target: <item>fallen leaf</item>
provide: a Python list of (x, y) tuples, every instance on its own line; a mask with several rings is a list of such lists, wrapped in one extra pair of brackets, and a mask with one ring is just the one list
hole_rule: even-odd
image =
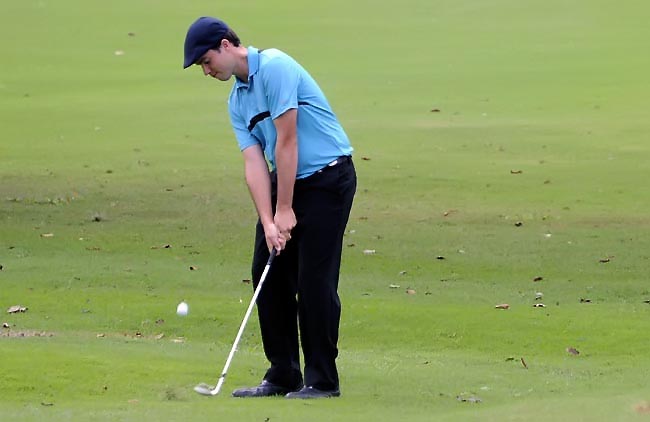
[(123, 56), (125, 54), (123, 50), (117, 50), (113, 53), (117, 56)]
[(634, 410), (638, 413), (642, 414), (646, 414), (650, 413), (650, 404), (646, 401), (636, 404)]
[(533, 307), (538, 308), (543, 308), (547, 306), (542, 303), (537, 303), (533, 305)]
[(591, 299), (585, 298), (580, 298), (580, 303), (590, 303), (592, 302)]
[(195, 266), (191, 266), (189, 267), (190, 271), (193, 271), (198, 270), (198, 267)]
[(443, 256), (436, 256), (436, 259), (439, 260), (444, 260), (447, 259)]
[(7, 309), (7, 313), (23, 313), (27, 311), (29, 309), (26, 307), (24, 307), (20, 305), (16, 305), (12, 306)]
[(566, 349), (567, 353), (578, 356), (580, 352), (576, 349), (572, 347), (569, 347)]
[(543, 293), (541, 292), (537, 292), (535, 295), (535, 300), (541, 300), (543, 297)]
[(406, 291), (406, 293), (410, 295), (414, 295), (416, 294), (416, 290), (415, 289), (407, 288)]
[(534, 283), (535, 282), (542, 281), (543, 279), (543, 277), (539, 276), (537, 276), (533, 278)]
[(184, 343), (185, 341), (185, 339), (183, 338), (176, 338), (172, 339), (172, 342), (174, 343), (181, 344), (179, 343)]
[(400, 285), (395, 284), (391, 284), (390, 283), (389, 288), (394, 289), (400, 288)]
[(44, 406), (49, 407), (54, 405), (54, 403), (48, 402), (41, 402), (41, 405)]
[(523, 226), (523, 222), (519, 221), (518, 221), (514, 224), (516, 227), (520, 227)]
[(165, 334), (164, 336), (164, 333), (161, 333), (159, 334), (154, 337), (156, 340), (160, 340), (160, 339), (164, 338)]
[(163, 244), (165, 245), (157, 246), (152, 246), (151, 249), (170, 249), (172, 247), (171, 244)]
[(364, 161), (369, 161), (372, 159), (366, 156), (363, 156), (362, 159)]
[(459, 210), (453, 209), (452, 209), (445, 211), (443, 214), (444, 217), (446, 217), (452, 214), (453, 213), (457, 212)]
[(461, 402), (474, 403), (480, 403), (482, 400), (478, 397), (474, 395), (466, 393), (460, 393), (456, 398), (457, 400)]
[(44, 233), (40, 235), (43, 238), (49, 238), (54, 237), (54, 234), (52, 233)]
[(252, 280), (251, 282), (251, 279), (244, 279), (243, 278), (242, 283), (247, 284), (251, 284)]
[(372, 249), (365, 249), (363, 252), (364, 255), (374, 255), (376, 252), (376, 250)]
[(95, 336), (98, 338), (104, 338), (105, 336), (105, 334), (101, 333), (100, 333)]
[(136, 34), (133, 32), (128, 32), (128, 33), (127, 35), (131, 37), (134, 37)]
[(601, 263), (606, 263), (610, 262), (613, 257), (614, 259), (614, 256), (610, 256), (610, 257), (603, 258), (598, 261)]
[(440, 112), (440, 109), (436, 108), (432, 109), (431, 108), (430, 112)]
[(11, 327), (10, 324), (6, 323), (5, 321), (2, 325), (2, 328), (9, 328)]
[(407, 274), (407, 271), (405, 270), (401, 271), (399, 273), (400, 276), (403, 276)]
[(511, 170), (510, 173), (513, 174), (521, 174), (524, 172), (521, 170)]
[(520, 360), (525, 369), (528, 369), (528, 367), (523, 357), (521, 357)]
[(650, 299), (646, 300), (644, 300), (644, 303), (650, 304)]
[(165, 322), (165, 320), (163, 319), (159, 319), (154, 322), (159, 325), (161, 324), (164, 324)]
[(498, 309), (502, 309), (506, 310), (509, 309), (510, 305), (508, 304), (502, 303), (504, 304), (499, 304), (495, 305), (495, 308)]

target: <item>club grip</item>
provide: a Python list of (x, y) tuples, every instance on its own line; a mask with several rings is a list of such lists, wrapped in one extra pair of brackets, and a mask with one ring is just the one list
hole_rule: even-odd
[(269, 257), (266, 265), (269, 266), (270, 266), (274, 259), (277, 254), (277, 251), (275, 247), (271, 249)]

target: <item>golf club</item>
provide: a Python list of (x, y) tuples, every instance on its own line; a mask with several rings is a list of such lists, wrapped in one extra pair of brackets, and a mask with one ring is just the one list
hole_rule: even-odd
[(214, 387), (204, 383), (198, 384), (193, 390), (200, 394), (207, 396), (214, 396), (218, 394), (224, 382), (227, 372), (244, 330), (260, 292), (272, 263), (276, 255), (276, 250), (274, 247), (270, 253), (268, 260), (252, 297), (249, 305), (236, 337), (225, 364), (220, 377), (217, 383)]

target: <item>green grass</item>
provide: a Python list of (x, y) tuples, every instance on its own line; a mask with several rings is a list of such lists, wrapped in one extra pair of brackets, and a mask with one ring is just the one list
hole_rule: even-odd
[[(314, 3), (259, 1), (245, 3), (123, 1), (99, 2), (25, 0), (0, 5), (0, 286), (0, 310), (19, 303), (30, 310), (0, 318), (13, 327), (0, 331), (0, 420), (51, 421), (119, 420), (366, 421), (638, 420), (649, 398), (647, 350), (649, 234), (650, 170), (646, 101), (650, 97), (647, 12), (646, 2), (563, 1), (419, 1), (385, 4), (331, 0)], [(237, 400), (227, 397), (230, 389), (258, 382), (265, 369), (256, 320), (252, 317), (221, 396), (208, 400), (190, 391), (196, 383), (216, 381), (251, 295), (249, 268), (255, 213), (244, 184), (240, 156), (228, 122), (225, 102), (230, 86), (202, 78), (198, 70), (181, 71), (183, 36), (190, 21), (204, 14), (217, 15), (233, 25), (246, 44), (284, 49), (302, 62), (320, 82), (353, 141), (360, 186), (346, 236), (340, 293), (343, 304), (339, 361), (343, 396), (332, 401)], [(186, 318), (175, 316), (175, 305), (184, 298), (191, 306)], [(533, 308), (536, 292), (543, 292), (545, 308)], [(481, 403), (460, 402), (457, 397), (480, 397)], [(493, 309), (498, 303), (509, 303), (509, 311)]]

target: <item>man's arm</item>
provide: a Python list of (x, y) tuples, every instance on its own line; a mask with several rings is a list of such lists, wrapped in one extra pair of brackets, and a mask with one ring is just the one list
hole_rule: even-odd
[(260, 145), (254, 145), (243, 150), (245, 170), (245, 179), (262, 225), (264, 229), (267, 244), (269, 248), (275, 247), (278, 253), (283, 250), (286, 244), (286, 239), (280, 233), (274, 221), (271, 199), (271, 185), (269, 171)]
[(291, 237), (290, 233), (296, 224), (296, 218), (292, 207), (294, 186), (296, 178), (298, 153), (297, 144), (297, 109), (289, 109), (274, 120), (277, 136), (275, 154), (275, 160), (277, 175), (277, 196), (276, 213), (273, 220), (277, 229), (287, 242)]

